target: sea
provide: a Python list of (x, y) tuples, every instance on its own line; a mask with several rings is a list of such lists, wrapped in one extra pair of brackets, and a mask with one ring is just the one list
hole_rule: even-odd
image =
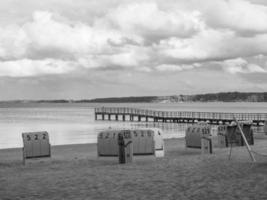
[(163, 129), (164, 133), (164, 138), (177, 138), (185, 136), (185, 130), (189, 124), (168, 123), (140, 122), (103, 121), (99, 120), (95, 121), (94, 112), (94, 108), (106, 106), (107, 107), (127, 107), (166, 111), (188, 111), (211, 112), (252, 113), (267, 113), (267, 103), (250, 103), (246, 102), (242, 103), (238, 102), (234, 103), (215, 102), (199, 103), (123, 103), (119, 104), (115, 103), (104, 104), (94, 103), (9, 103), (0, 103), (0, 149), (13, 148), (22, 147), (22, 132), (47, 131), (49, 134), (51, 145), (77, 144), (86, 143), (96, 143), (97, 139), (97, 134), (103, 130), (111, 128), (112, 129), (121, 129), (147, 127), (157, 127)]

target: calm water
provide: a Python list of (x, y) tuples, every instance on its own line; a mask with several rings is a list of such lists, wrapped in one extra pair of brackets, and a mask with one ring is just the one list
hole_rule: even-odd
[(135, 107), (158, 110), (175, 111), (181, 111), (234, 112), (242, 112), (267, 113), (267, 103), (181, 103), (159, 104), (89, 104), (85, 103), (81, 104), (16, 104), (0, 103), (0, 148), (22, 147), (21, 132), (40, 131), (47, 130), (50, 136), (50, 141), (52, 145), (86, 143), (92, 143), (96, 142), (96, 136), (98, 132), (109, 127), (114, 128), (150, 127), (159, 127), (163, 129), (165, 133), (165, 138), (179, 137), (183, 137), (185, 133), (186, 124), (164, 124), (151, 122), (147, 123), (143, 122), (139, 123), (123, 122), (94, 121), (94, 107), (99, 106), (112, 106)]

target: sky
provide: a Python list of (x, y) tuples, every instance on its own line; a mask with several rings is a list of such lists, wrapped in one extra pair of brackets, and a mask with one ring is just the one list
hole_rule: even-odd
[(146, 0), (48, 0), (44, 1), (36, 0), (7, 0), (0, 2), (0, 100), (31, 99), (87, 99), (105, 97), (136, 96), (155, 96), (209, 93), (234, 91), (247, 92), (267, 92), (267, 0)]

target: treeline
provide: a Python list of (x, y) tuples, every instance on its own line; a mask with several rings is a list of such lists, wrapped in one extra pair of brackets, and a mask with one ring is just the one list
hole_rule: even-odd
[(55, 100), (19, 100), (9, 101), (7, 102), (20, 103), (27, 103), (31, 102), (36, 103), (164, 103), (187, 102), (217, 102), (215, 101), (222, 102), (267, 102), (267, 92), (260, 93), (252, 92), (246, 92), (248, 93), (240, 92), (226, 92), (222, 93), (209, 93), (205, 94), (187, 95), (183, 95), (161, 96), (150, 96), (128, 97), (122, 97), (100, 98), (91, 99), (73, 100), (67, 100), (63, 99)]
[(173, 102), (171, 103), (180, 102), (217, 102), (215, 101), (222, 102), (267, 102), (267, 92), (261, 93), (250, 92), (246, 93), (242, 92), (224, 92), (220, 93), (209, 93), (205, 94), (187, 95), (183, 95), (161, 96), (151, 96), (133, 97), (129, 97), (107, 98), (99, 98), (90, 100), (86, 100), (76, 101), (76, 102), (109, 103), (158, 103), (168, 103)]
[(228, 92), (224, 93), (212, 93), (204, 94), (192, 95), (191, 98), (192, 96), (191, 100), (195, 102), (195, 101), (204, 102), (214, 101), (231, 102), (242, 102), (240, 101), (247, 102), (267, 102), (267, 92), (261, 93), (251, 93), (233, 92)]
[(60, 100), (41, 100), (33, 101), (31, 102), (38, 103), (69, 103), (74, 101), (70, 100), (58, 99)]
[(121, 97), (103, 98), (99, 98), (88, 100), (80, 100), (74, 102), (81, 103), (149, 103), (157, 100), (159, 98), (156, 96), (142, 96), (140, 97)]

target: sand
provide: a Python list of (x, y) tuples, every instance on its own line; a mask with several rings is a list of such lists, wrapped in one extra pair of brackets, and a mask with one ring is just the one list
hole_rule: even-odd
[[(27, 162), (26, 166), (22, 166), (22, 154), (21, 149), (8, 149), (0, 151), (0, 200), (11, 199), (26, 199), (28, 200), (35, 199), (121, 199), (125, 200), (130, 199), (206, 199), (225, 199), (229, 200), (234, 199), (267, 199), (267, 157), (262, 157), (260, 163), (251, 163), (250, 159), (245, 147), (235, 147), (230, 162), (228, 159), (229, 148), (214, 148), (214, 154), (202, 156), (199, 149), (185, 149), (183, 139), (170, 139), (165, 141), (166, 149), (166, 156), (163, 158), (157, 158), (150, 156), (135, 157), (135, 162), (119, 166), (117, 158), (97, 158), (96, 149), (96, 144), (87, 144), (56, 146), (52, 146), (52, 158), (31, 160)], [(254, 149), (263, 153), (267, 154), (267, 139), (256, 139)]]

